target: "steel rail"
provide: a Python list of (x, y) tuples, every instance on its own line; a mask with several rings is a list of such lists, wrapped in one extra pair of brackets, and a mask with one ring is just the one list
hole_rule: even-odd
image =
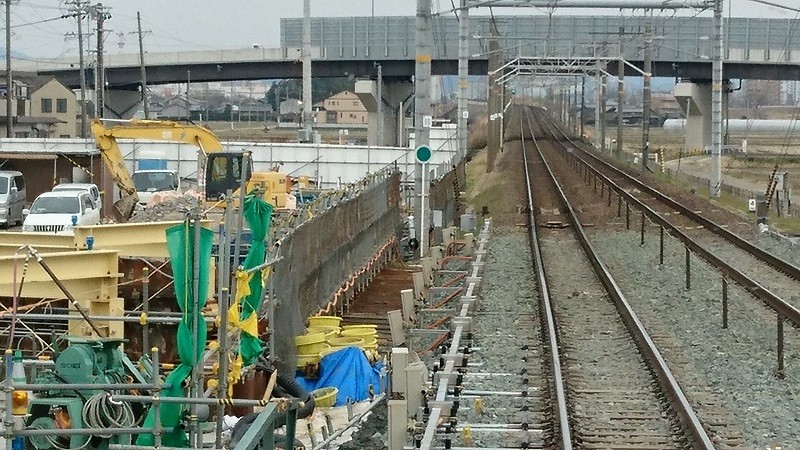
[(550, 298), (540, 246), (536, 230), (537, 226), (533, 205), (533, 197), (531, 189), (531, 179), (528, 159), (525, 150), (525, 143), (523, 122), (520, 116), (520, 135), (522, 146), (528, 208), (528, 225), (531, 250), (537, 278), (541, 305), (543, 312), (542, 319), (547, 338), (551, 360), (551, 366), (555, 396), (554, 409), (553, 413), (556, 418), (560, 434), (560, 449), (567, 450), (572, 450), (572, 439), (569, 418), (569, 413), (561, 365), (558, 340), (555, 328), (555, 322), (552, 310), (552, 302)]
[(683, 215), (698, 223), (711, 232), (721, 237), (735, 246), (790, 277), (800, 282), (800, 267), (797, 266), (758, 247), (733, 232), (706, 218), (667, 195), (646, 184), (577, 144), (564, 133), (555, 123), (551, 125), (575, 148), (579, 150), (604, 167), (636, 186), (636, 188), (678, 211)]
[[(551, 182), (563, 206), (567, 212), (567, 216), (582, 247), (601, 282), (609, 295), (613, 300), (620, 315), (660, 383), (660, 385), (683, 425), (689, 439), (695, 449), (706, 449), (711, 450), (715, 448), (711, 440), (660, 352), (638, 317), (635, 313), (612, 276), (593, 248), (575, 210), (570, 203), (550, 166), (547, 162), (535, 138), (533, 143), (550, 177)], [(533, 132), (530, 116), (526, 113), (529, 129)]]
[(680, 241), (695, 254), (712, 266), (717, 268), (726, 276), (733, 280), (758, 299), (765, 303), (777, 313), (792, 322), (795, 326), (800, 326), (800, 310), (784, 300), (759, 283), (721, 259), (684, 233), (654, 210), (628, 192), (584, 159), (564, 146), (565, 150), (584, 165), (594, 174), (604, 182), (621, 197), (625, 198), (627, 202), (636, 206), (653, 222), (665, 228), (669, 233)]

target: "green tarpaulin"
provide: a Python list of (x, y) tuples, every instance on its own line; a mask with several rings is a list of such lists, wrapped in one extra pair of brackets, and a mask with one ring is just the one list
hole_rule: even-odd
[[(195, 228), (199, 223), (191, 224), (185, 223), (166, 230), (167, 245), (174, 279), (174, 288), (182, 316), (178, 329), (177, 343), (180, 363), (169, 375), (164, 382), (170, 386), (161, 392), (161, 397), (185, 397), (186, 393), (181, 383), (190, 375), (192, 368), (202, 357), (207, 339), (207, 329), (200, 312), (205, 305), (208, 294), (209, 270), (213, 241), (213, 231), (204, 228), (200, 228), (199, 262), (198, 274), (194, 274), (192, 269), (194, 261)], [(189, 443), (185, 432), (177, 427), (181, 419), (181, 411), (185, 405), (165, 403), (160, 408), (161, 422), (164, 432), (161, 445), (169, 447), (188, 447)], [(153, 434), (142, 434), (137, 439), (136, 444), (142, 446), (154, 446), (154, 438)], [(144, 428), (153, 428), (155, 421), (153, 408), (151, 408), (143, 424)], [(199, 283), (196, 308), (193, 287), (195, 275)], [(193, 326), (196, 314), (198, 327), (195, 333)], [(197, 353), (193, 354), (194, 342), (197, 342)]]
[[(244, 270), (251, 269), (264, 263), (266, 252), (264, 242), (269, 229), (273, 207), (260, 198), (250, 195), (245, 199), (244, 208), (244, 217), (251, 231), (251, 246), (243, 264)], [(258, 272), (249, 280), (250, 294), (242, 299), (240, 321), (245, 322), (250, 316), (258, 312), (262, 298), (262, 278)], [(240, 353), (245, 367), (254, 363), (263, 350), (262, 344), (257, 335), (253, 336), (247, 333), (242, 333), (240, 337)]]

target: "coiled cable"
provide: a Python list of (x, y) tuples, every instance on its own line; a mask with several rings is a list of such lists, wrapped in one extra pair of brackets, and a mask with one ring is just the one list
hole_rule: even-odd
[[(122, 428), (132, 428), (135, 424), (135, 415), (129, 403), (112, 401), (110, 393), (103, 392), (94, 395), (87, 400), (83, 408), (82, 413), (83, 422), (87, 428), (109, 429)], [(111, 434), (105, 435), (99, 434), (98, 436), (105, 438), (112, 438)]]

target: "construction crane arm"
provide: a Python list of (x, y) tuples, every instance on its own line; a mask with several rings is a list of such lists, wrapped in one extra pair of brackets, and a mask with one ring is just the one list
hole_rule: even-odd
[(112, 127), (108, 127), (99, 119), (95, 119), (91, 127), (97, 147), (116, 184), (121, 192), (121, 199), (114, 204), (124, 221), (132, 216), (135, 207), (139, 200), (132, 177), (125, 164), (124, 158), (116, 139), (135, 139), (180, 142), (198, 146), (205, 154), (223, 152), (223, 147), (221, 143), (212, 132), (201, 126), (168, 121), (134, 120), (120, 123)]

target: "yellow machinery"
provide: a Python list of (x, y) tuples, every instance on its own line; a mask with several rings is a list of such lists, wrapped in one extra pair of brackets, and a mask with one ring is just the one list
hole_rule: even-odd
[[(239, 191), (243, 163), (245, 157), (249, 158), (249, 153), (225, 151), (220, 141), (209, 129), (201, 126), (168, 121), (142, 120), (121, 121), (109, 129), (100, 119), (95, 119), (92, 124), (92, 130), (97, 146), (121, 193), (121, 199), (114, 204), (124, 220), (130, 219), (138, 200), (135, 186), (116, 139), (134, 139), (179, 142), (195, 145), (202, 151), (198, 161), (198, 188), (206, 201), (214, 203), (221, 199), (228, 190)], [(247, 182), (247, 192), (258, 188), (264, 200), (271, 204), (277, 209), (285, 208), (287, 199), (291, 195), (292, 179), (284, 174), (276, 172), (253, 172), (252, 160), (248, 159)]]

